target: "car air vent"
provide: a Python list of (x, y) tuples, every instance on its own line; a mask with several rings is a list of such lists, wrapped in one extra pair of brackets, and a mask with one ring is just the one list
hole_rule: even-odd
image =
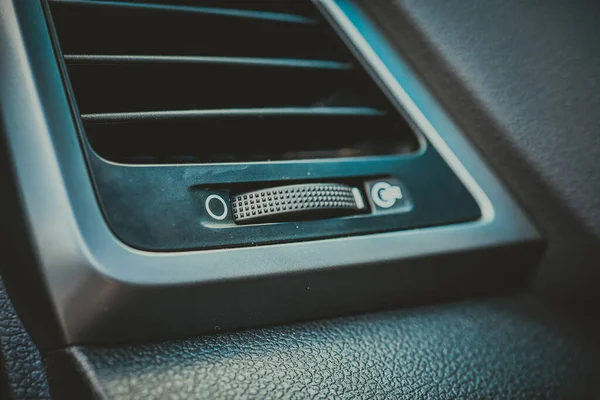
[(239, 1), (126, 1), (48, 0), (49, 8), (85, 135), (93, 150), (103, 158), (120, 163), (157, 164), (244, 162), (394, 155), (415, 152), (420, 145), (410, 127), (334, 31), (315, 5), (307, 0)]

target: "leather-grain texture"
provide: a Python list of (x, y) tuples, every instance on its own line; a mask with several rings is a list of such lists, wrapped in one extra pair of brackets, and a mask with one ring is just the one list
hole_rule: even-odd
[(20, 321), (8, 297), (2, 281), (0, 279), (0, 359), (2, 363), (2, 385), (3, 395), (8, 398), (21, 399), (49, 399), (50, 396), (45, 367), (41, 354)]
[(386, 312), (360, 316), (145, 345), (107, 348), (72, 348), (68, 354), (100, 397), (111, 399), (208, 399), (212, 398), (265, 399), (349, 398), (358, 399), (572, 399), (597, 398), (600, 394), (600, 355), (593, 329), (563, 318), (531, 298), (515, 297), (428, 307), (412, 310)]
[(578, 308), (600, 300), (600, 180), (600, 124), (597, 119), (600, 114), (600, 54), (598, 50), (600, 2), (580, 0), (359, 0), (385, 34), (411, 64), (468, 136), (538, 224), (548, 241), (546, 256), (534, 283), (535, 292), (554, 301), (567, 302)]

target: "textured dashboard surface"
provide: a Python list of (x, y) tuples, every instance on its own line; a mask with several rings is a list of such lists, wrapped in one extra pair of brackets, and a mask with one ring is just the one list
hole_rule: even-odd
[(50, 397), (44, 364), (40, 353), (33, 343), (18, 317), (7, 295), (4, 285), (0, 279), (0, 360), (2, 364), (2, 387), (5, 392), (1, 396), (11, 396), (17, 399), (49, 399)]
[(588, 327), (586, 335), (582, 326), (556, 316), (553, 312), (531, 299), (525, 297), (477, 301), (374, 314), (154, 344), (109, 348), (76, 348), (69, 350), (79, 370), (98, 386), (95, 391), (111, 399), (218, 398), (294, 398), (433, 399), (480, 398), (508, 399), (561, 398), (597, 398), (600, 394), (600, 349), (593, 340), (593, 330)]
[(537, 293), (583, 306), (598, 299), (600, 280), (600, 170), (600, 125), (597, 120), (600, 113), (600, 54), (596, 40), (600, 35), (600, 2), (552, 0), (359, 0), (445, 106), (537, 222), (548, 240), (548, 251), (535, 283)]

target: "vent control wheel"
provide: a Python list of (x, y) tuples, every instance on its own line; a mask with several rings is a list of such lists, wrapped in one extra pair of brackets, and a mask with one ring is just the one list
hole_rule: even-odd
[(359, 188), (343, 184), (331, 183), (314, 183), (282, 186), (254, 191), (241, 194), (232, 197), (233, 218), (236, 223), (241, 224), (275, 221), (286, 219), (291, 216), (312, 219), (325, 216), (357, 213), (368, 210)]

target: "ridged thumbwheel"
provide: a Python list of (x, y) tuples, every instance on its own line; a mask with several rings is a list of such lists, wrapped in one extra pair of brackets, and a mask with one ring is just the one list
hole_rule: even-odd
[(239, 224), (315, 218), (343, 215), (365, 210), (365, 204), (360, 189), (345, 184), (327, 183), (316, 183), (314, 184), (302, 184), (276, 187), (249, 192), (233, 196), (231, 201), (234, 221)]

